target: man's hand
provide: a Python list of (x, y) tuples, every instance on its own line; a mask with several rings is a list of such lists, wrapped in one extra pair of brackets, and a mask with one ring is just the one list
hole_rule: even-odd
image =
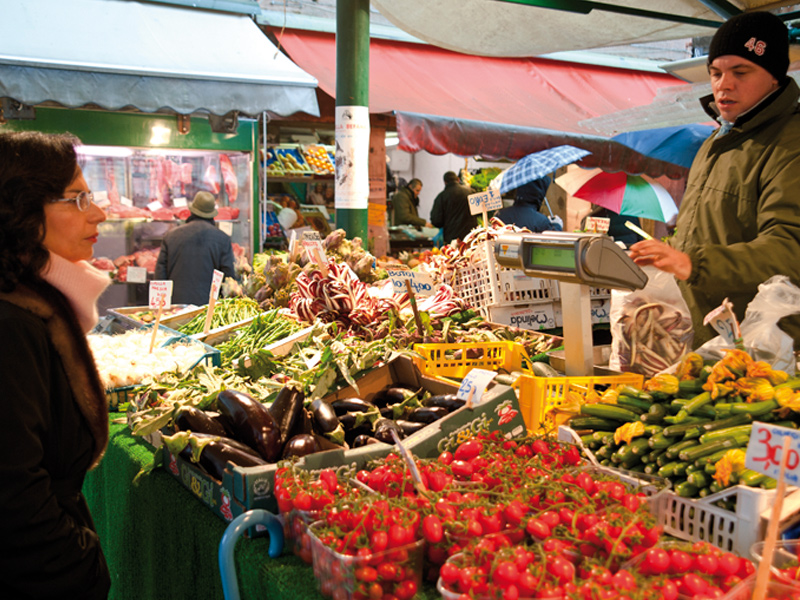
[(645, 240), (633, 244), (630, 248), (630, 256), (637, 265), (642, 266), (652, 265), (658, 269), (674, 275), (678, 280), (687, 280), (693, 271), (690, 257), (686, 254), (673, 248), (667, 244), (656, 240)]

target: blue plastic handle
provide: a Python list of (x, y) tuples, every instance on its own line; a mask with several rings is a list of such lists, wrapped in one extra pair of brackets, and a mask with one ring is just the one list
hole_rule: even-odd
[(274, 514), (262, 509), (254, 509), (241, 514), (230, 523), (224, 533), (219, 546), (218, 558), (224, 596), (225, 600), (240, 600), (239, 590), (234, 559), (234, 551), (236, 543), (241, 535), (250, 528), (260, 524), (266, 527), (270, 538), (268, 553), (269, 558), (276, 558), (282, 554), (284, 543), (283, 528), (280, 518)]

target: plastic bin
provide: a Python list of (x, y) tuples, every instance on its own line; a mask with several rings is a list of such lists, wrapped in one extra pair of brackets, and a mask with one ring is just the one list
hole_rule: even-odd
[[(382, 597), (394, 594), (395, 590), (402, 587), (404, 591), (395, 597), (414, 597), (421, 586), (424, 554), (424, 540), (418, 540), (416, 543), (367, 556), (355, 556), (342, 554), (328, 547), (314, 533), (322, 526), (322, 522), (317, 522), (308, 527), (311, 544), (313, 571), (323, 596), (336, 598), (336, 600), (351, 600), (358, 598), (371, 597), (366, 589), (358, 589), (367, 586), (371, 587), (376, 584), (382, 587)], [(383, 579), (379, 572), (370, 583), (356, 580), (356, 572), (359, 568), (377, 565), (383, 562), (390, 562), (399, 568), (395, 571), (406, 574), (399, 582), (396, 577)], [(408, 593), (413, 588), (413, 593)]]
[[(800, 600), (800, 589), (792, 586), (788, 586), (773, 580), (768, 583), (768, 587), (766, 597), (770, 600)], [(756, 576), (754, 575), (742, 581), (724, 595), (720, 600), (751, 600), (754, 593), (756, 581)]]
[[(800, 592), (800, 557), (797, 552), (800, 552), (800, 540), (796, 539), (778, 540), (775, 545), (772, 557), (771, 566), (772, 577), (779, 582), (797, 588)], [(756, 564), (761, 563), (765, 542), (761, 541), (754, 544), (751, 549), (751, 554)]]
[(413, 349), (422, 356), (422, 361), (417, 360), (417, 365), (423, 375), (452, 380), (461, 380), (474, 368), (506, 372), (519, 371), (532, 373), (531, 366), (532, 362), (522, 344), (515, 342), (495, 342), (444, 344), (415, 344)]
[(542, 429), (556, 429), (561, 423), (555, 420), (552, 427), (547, 426), (545, 422), (547, 413), (565, 403), (571, 393), (577, 393), (584, 399), (591, 392), (601, 395), (609, 387), (620, 385), (630, 385), (641, 389), (644, 379), (642, 375), (629, 373), (610, 376), (551, 377), (536, 377), (525, 373), (517, 379), (515, 386), (518, 390), (520, 408), (527, 427), (531, 432), (536, 432)]

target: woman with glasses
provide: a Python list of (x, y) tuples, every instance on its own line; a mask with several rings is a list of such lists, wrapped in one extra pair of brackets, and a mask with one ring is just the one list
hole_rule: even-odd
[(85, 335), (97, 321), (96, 301), (109, 282), (107, 275), (88, 265), (98, 236), (98, 226), (106, 216), (94, 202), (77, 160), (75, 146), (79, 140), (67, 135), (0, 132), (0, 357), (0, 507), (0, 598), (107, 598), (110, 582), (108, 570), (81, 488), (87, 470), (99, 464), (108, 440), (108, 415), (105, 395)]

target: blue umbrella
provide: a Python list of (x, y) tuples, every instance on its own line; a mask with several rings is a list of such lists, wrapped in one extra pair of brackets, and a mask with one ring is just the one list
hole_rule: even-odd
[[(573, 163), (590, 154), (590, 151), (567, 145), (562, 145), (527, 155), (496, 177), (491, 187), (498, 189), (501, 194), (511, 190), (516, 189), (524, 184), (541, 178), (560, 168)], [(499, 184), (494, 182), (499, 180)]]
[(616, 135), (610, 139), (636, 150), (641, 154), (687, 168), (691, 167), (692, 162), (701, 145), (709, 136), (715, 128), (711, 125), (692, 124), (687, 125), (652, 129), (628, 132)]

